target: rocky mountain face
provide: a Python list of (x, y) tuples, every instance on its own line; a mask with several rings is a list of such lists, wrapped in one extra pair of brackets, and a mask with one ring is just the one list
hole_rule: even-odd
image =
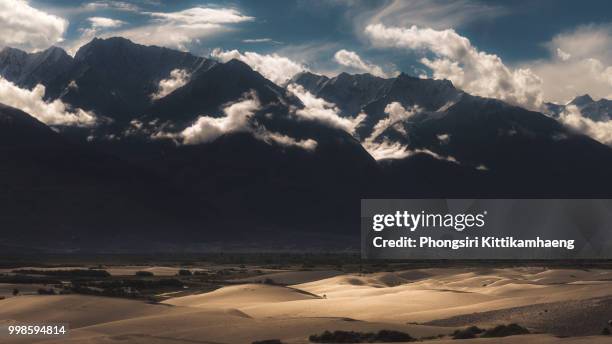
[[(330, 102), (338, 101), (338, 108), (348, 106), (341, 99), (364, 99), (362, 107), (352, 111), (353, 115), (360, 112), (368, 115), (356, 132), (362, 140), (371, 137), (376, 127), (385, 129), (376, 133), (375, 142), (385, 142), (402, 145), (416, 152), (426, 150), (438, 155), (439, 163), (433, 164), (429, 159), (409, 157), (403, 159), (381, 163), (385, 171), (397, 177), (402, 174), (409, 175), (418, 171), (429, 171), (423, 175), (433, 175), (445, 170), (454, 183), (445, 183), (440, 179), (421, 189), (421, 194), (458, 195), (471, 195), (493, 197), (534, 197), (538, 195), (548, 197), (601, 196), (611, 191), (599, 189), (611, 171), (610, 148), (566, 128), (555, 120), (541, 113), (530, 111), (496, 100), (472, 96), (457, 89), (447, 80), (425, 80), (403, 75), (379, 83), (380, 87), (373, 87), (365, 98), (363, 94), (363, 76), (345, 75), (344, 85), (354, 85), (342, 88), (342, 92), (329, 94), (323, 91), (331, 79), (316, 78), (312, 75), (298, 76), (294, 81)], [(404, 109), (412, 111), (413, 115), (393, 119), (386, 110), (387, 105), (398, 102)], [(574, 102), (583, 109), (604, 108), (605, 100), (595, 102), (591, 99), (579, 98)], [(404, 195), (415, 191), (414, 186), (406, 187), (394, 178), (386, 178), (394, 181)], [(595, 166), (600, 158), (606, 172), (588, 172), (587, 166)], [(449, 172), (458, 169), (465, 172)]]
[(365, 106), (388, 92), (394, 83), (394, 79), (385, 79), (368, 74), (363, 74), (351, 75), (346, 73), (342, 73), (337, 76), (330, 79), (324, 76), (317, 76), (308, 72), (297, 74), (291, 82), (296, 83), (302, 86), (307, 90), (318, 97), (323, 98), (337, 105), (345, 116), (354, 116)]
[(602, 98), (596, 101), (590, 95), (587, 94), (577, 97), (565, 105), (550, 103), (545, 104), (547, 112), (554, 117), (558, 117), (568, 106), (572, 105), (576, 107), (584, 117), (597, 121), (607, 121), (612, 119), (612, 100)]
[[(282, 245), (313, 247), (313, 243), (330, 246), (329, 236), (351, 239), (334, 241), (355, 247), (359, 245), (360, 198), (489, 198), (611, 197), (612, 189), (607, 181), (612, 171), (612, 149), (585, 136), (568, 130), (553, 118), (491, 99), (472, 96), (454, 87), (449, 81), (420, 79), (403, 74), (386, 80), (366, 74), (357, 75), (341, 74), (332, 78), (309, 73), (298, 74), (291, 82), (336, 105), (342, 117), (355, 119), (360, 113), (367, 116), (353, 134), (325, 122), (296, 114), (306, 106), (290, 90), (275, 84), (239, 61), (217, 62), (164, 48), (140, 46), (122, 38), (95, 40), (82, 47), (64, 70), (53, 77), (47, 68), (24, 68), (31, 54), (10, 50), (0, 55), (0, 71), (4, 77), (26, 87), (21, 81), (30, 78), (47, 86), (47, 96), (112, 119), (84, 132), (81, 128), (54, 130), (17, 109), (0, 106), (0, 153), (10, 163), (0, 168), (3, 195), (0, 204), (10, 211), (0, 219), (0, 236), (19, 242), (15, 231), (67, 238), (65, 242), (55, 244), (62, 247), (85, 247), (84, 240), (94, 241), (102, 248), (126, 241), (150, 248), (162, 241), (166, 247), (220, 243), (266, 247)], [(150, 98), (160, 82), (178, 68), (189, 74), (183, 85), (160, 99)], [(403, 150), (406, 154), (376, 161), (369, 151), (372, 145)], [(245, 100), (250, 101), (233, 110), (227, 110)], [(593, 105), (585, 98), (583, 109)]]
[(72, 66), (74, 60), (62, 49), (55, 46), (43, 51), (34, 53), (29, 53), (16, 49), (7, 47), (0, 51), (0, 75), (17, 85), (21, 87), (30, 89), (39, 84), (48, 85), (53, 83), (62, 78)]
[(7, 48), (0, 52), (0, 75), (21, 87), (30, 88), (40, 83), (46, 86), (46, 99), (59, 98), (75, 107), (94, 112), (100, 116), (107, 117), (123, 125), (139, 115), (153, 103), (152, 95), (158, 91), (160, 81), (170, 77), (172, 70), (184, 70), (187, 75), (206, 70), (215, 64), (214, 61), (183, 52), (154, 46), (145, 46), (133, 43), (127, 39), (117, 37), (106, 39), (95, 39), (78, 50), (73, 60), (62, 48), (53, 47), (40, 53), (29, 54), (12, 48)]
[(52, 95), (60, 95), (62, 100), (85, 110), (92, 110), (101, 115), (111, 118), (120, 123), (125, 123), (137, 116), (152, 103), (152, 96), (158, 89), (159, 81), (169, 77), (171, 72), (176, 69), (184, 70), (190, 74), (201, 69), (205, 70), (214, 64), (213, 61), (182, 52), (160, 47), (139, 45), (122, 38), (111, 38), (107, 39), (95, 39), (78, 50), (74, 59), (75, 63), (66, 75), (63, 83), (66, 87), (55, 85)]
[(180, 235), (187, 237), (187, 227), (198, 222), (204, 223), (211, 216), (205, 203), (198, 205), (198, 212), (184, 200), (193, 199), (190, 195), (168, 187), (162, 180), (153, 174), (121, 159), (100, 152), (91, 146), (72, 143), (45, 125), (22, 111), (0, 104), (0, 156), (3, 162), (0, 172), (0, 209), (0, 242), (2, 246), (18, 245), (33, 248), (48, 249), (100, 247), (120, 249), (121, 245), (133, 246), (144, 240), (154, 245), (168, 239), (165, 231), (173, 225)]

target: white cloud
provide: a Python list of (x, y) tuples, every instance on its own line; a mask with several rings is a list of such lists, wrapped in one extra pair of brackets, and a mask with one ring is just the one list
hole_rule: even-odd
[(529, 61), (525, 63), (543, 79), (543, 92), (545, 100), (560, 103), (566, 103), (576, 96), (587, 93), (596, 98), (609, 97), (612, 92), (612, 24), (607, 25), (591, 25), (581, 26), (569, 31), (557, 35), (550, 41), (545, 44), (549, 49), (551, 58), (534, 61)]
[(362, 142), (362, 145), (375, 160), (386, 160), (403, 159), (418, 154), (426, 154), (436, 159), (450, 162), (458, 164), (458, 162), (453, 156), (442, 156), (427, 149), (420, 149), (410, 150), (408, 147), (397, 142), (392, 142), (386, 139), (379, 141), (366, 141)]
[(420, 61), (432, 70), (434, 78), (451, 80), (455, 85), (470, 93), (482, 96), (495, 98), (534, 109), (542, 105), (541, 79), (528, 68), (512, 69), (508, 68), (497, 55), (482, 52), (475, 48), (468, 39), (458, 34), (453, 29), (437, 30), (412, 26), (408, 28), (390, 27), (380, 24), (373, 24), (366, 27), (365, 32), (374, 46), (381, 48), (396, 48), (419, 52), (423, 54), (432, 53), (436, 57), (432, 59), (424, 57)]
[(168, 95), (173, 92), (177, 89), (185, 85), (190, 79), (190, 74), (185, 70), (179, 69), (175, 69), (171, 71), (171, 72), (169, 77), (160, 81), (158, 87), (158, 91), (150, 96), (154, 100), (160, 99)]
[(609, 62), (612, 57), (612, 51), (610, 51), (610, 46), (612, 42), (612, 24), (604, 25), (587, 25), (579, 26), (574, 29), (556, 35), (551, 41), (546, 43), (546, 46), (553, 51), (559, 49), (570, 54), (574, 58), (582, 59), (587, 58), (594, 58), (600, 60)]
[(450, 140), (450, 135), (445, 133), (446, 134), (441, 134), (437, 135), (437, 137), (440, 142), (440, 144), (448, 144)]
[[(369, 137), (361, 142), (362, 145), (375, 160), (402, 159), (417, 154), (427, 154), (437, 159), (457, 163), (456, 159), (450, 156), (444, 157), (427, 149), (418, 149), (412, 150), (409, 147), (398, 142), (392, 142), (386, 138), (378, 139), (387, 129), (392, 128), (398, 130), (397, 125), (409, 119), (420, 112), (421, 110), (418, 106), (414, 106), (406, 110), (398, 101), (387, 104), (384, 111), (388, 116), (378, 121)], [(399, 126), (400, 132), (404, 129)]]
[(224, 117), (216, 117), (200, 116), (194, 124), (181, 132), (181, 136), (184, 144), (195, 144), (212, 142), (225, 133), (246, 132), (251, 131), (251, 119), (256, 112), (261, 109), (261, 105), (257, 97), (253, 94), (229, 105), (223, 109)]
[(270, 38), (257, 38), (255, 39), (243, 39), (242, 42), (245, 43), (265, 43), (282, 44), (282, 42), (277, 41)]
[(125, 37), (141, 44), (163, 46), (185, 50), (190, 44), (198, 43), (201, 39), (227, 31), (231, 30), (231, 24), (253, 21), (254, 18), (243, 14), (237, 10), (229, 8), (218, 8), (194, 7), (182, 11), (174, 12), (143, 12), (153, 18), (148, 24), (126, 30), (113, 32), (112, 35)]
[(196, 25), (219, 24), (238, 23), (246, 21), (251, 21), (255, 18), (246, 16), (234, 9), (228, 8), (217, 8), (196, 7), (176, 12), (153, 12), (149, 13), (153, 18), (158, 18), (163, 22), (169, 22), (180, 23), (186, 25)]
[(405, 109), (399, 102), (392, 102), (386, 106), (384, 111), (387, 115), (387, 117), (377, 122), (377, 124), (375, 125), (371, 134), (366, 140), (373, 141), (379, 137), (383, 132), (397, 124), (405, 121), (421, 111), (421, 110), (418, 106), (414, 106), (409, 109)]
[(415, 115), (420, 110), (416, 106), (407, 111), (399, 102), (392, 102), (386, 106), (384, 111), (387, 115), (387, 117), (378, 121), (369, 137), (362, 142), (362, 146), (368, 151), (373, 158), (377, 160), (392, 159), (402, 159), (409, 156), (413, 153), (408, 147), (397, 142), (391, 142), (387, 139), (377, 140), (384, 131), (405, 120)]
[(408, 147), (397, 142), (391, 142), (387, 140), (380, 141), (366, 141), (362, 142), (362, 145), (371, 156), (376, 160), (401, 159), (405, 158), (409, 156), (413, 153)]
[(572, 56), (568, 53), (559, 48), (556, 48), (556, 53), (559, 58), (563, 61), (566, 61), (570, 59), (571, 57)]
[(74, 56), (80, 47), (92, 40), (94, 38), (126, 24), (125, 22), (115, 19), (103, 17), (91, 17), (87, 19), (91, 25), (86, 28), (81, 28), (77, 31), (81, 32), (81, 36), (69, 42), (65, 46), (68, 54)]
[(362, 60), (360, 56), (355, 52), (343, 49), (336, 52), (334, 56), (335, 61), (341, 65), (357, 70), (357, 71), (369, 73), (375, 76), (382, 77), (384, 78), (389, 76), (382, 70), (382, 68), (376, 65), (366, 61)]
[(74, 13), (87, 12), (91, 12), (103, 10), (113, 10), (131, 12), (136, 12), (141, 9), (137, 6), (128, 2), (120, 1), (107, 0), (103, 1), (96, 1), (84, 4), (78, 8), (74, 9)]
[(296, 74), (306, 70), (306, 67), (286, 57), (275, 54), (264, 55), (253, 52), (240, 53), (238, 50), (224, 51), (220, 49), (214, 49), (210, 56), (224, 62), (234, 59), (237, 59), (249, 65), (254, 70), (258, 72), (268, 79), (277, 84), (281, 85), (288, 81)]
[(343, 117), (339, 115), (340, 111), (333, 103), (328, 102), (321, 98), (316, 97), (306, 90), (301, 85), (293, 84), (287, 85), (287, 90), (297, 96), (304, 105), (304, 109), (296, 109), (295, 112), (296, 116), (303, 119), (317, 121), (331, 127), (337, 128), (345, 131), (350, 134), (354, 134), (355, 130), (361, 123), (365, 119), (366, 115), (362, 113), (353, 118), (347, 117)]
[(60, 125), (81, 126), (86, 127), (93, 126), (96, 122), (96, 118), (93, 114), (81, 109), (71, 109), (59, 99), (49, 102), (44, 101), (45, 89), (44, 85), (38, 85), (31, 90), (23, 89), (18, 87), (4, 78), (0, 77), (0, 102), (19, 109), (31, 115), (44, 123), (51, 125)]
[(91, 25), (93, 29), (105, 28), (114, 28), (119, 27), (125, 24), (125, 22), (120, 20), (110, 18), (102, 17), (91, 17), (87, 20), (91, 22)]
[(482, 20), (495, 18), (508, 12), (506, 9), (476, 1), (466, 0), (460, 0), (451, 2), (442, 0), (392, 0), (381, 7), (371, 12), (366, 13), (367, 24), (375, 24), (382, 23), (387, 25), (400, 26), (409, 26), (413, 25), (424, 26), (440, 29), (452, 27), (458, 27), (471, 22)]
[(223, 109), (224, 117), (218, 117), (200, 116), (194, 124), (177, 134), (157, 133), (153, 138), (172, 138), (181, 140), (183, 144), (189, 145), (213, 142), (224, 134), (233, 133), (246, 132), (250, 133), (256, 138), (267, 143), (272, 144), (272, 143), (284, 146), (294, 146), (311, 151), (317, 148), (317, 141), (310, 139), (298, 140), (282, 134), (269, 131), (264, 127), (254, 122), (253, 117), (262, 107), (258, 98), (254, 92), (252, 92), (235, 102), (226, 105)]
[(612, 121), (594, 121), (588, 118), (582, 116), (579, 109), (574, 105), (568, 105), (562, 113), (560, 114), (559, 121), (568, 127), (572, 128), (572, 129), (587, 135), (600, 142), (607, 145), (612, 145)]
[(0, 46), (8, 46), (15, 47), (30, 51), (41, 50), (62, 41), (64, 33), (68, 26), (68, 21), (57, 16), (46, 13), (30, 6), (28, 2), (24, 0), (2, 0), (0, 3)]
[(268, 143), (275, 143), (282, 146), (296, 146), (308, 151), (313, 151), (316, 149), (318, 142), (312, 139), (298, 140), (288, 136), (278, 133), (271, 132), (263, 130), (259, 130), (255, 132), (255, 137), (264, 141)]

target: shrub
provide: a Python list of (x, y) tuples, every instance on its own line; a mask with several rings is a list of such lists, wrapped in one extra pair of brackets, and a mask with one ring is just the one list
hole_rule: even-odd
[(311, 342), (322, 343), (358, 343), (362, 342), (363, 334), (351, 331), (334, 331), (333, 333), (329, 331), (325, 331), (320, 335), (312, 335), (308, 338)]
[(530, 334), (529, 330), (517, 324), (510, 324), (508, 325), (499, 325), (492, 329), (487, 330), (483, 333), (481, 337), (503, 337), (515, 335)]
[(134, 274), (137, 276), (142, 277), (152, 277), (155, 275), (152, 272), (148, 271), (138, 271)]
[(55, 295), (55, 293), (54, 289), (50, 288), (50, 289), (41, 288), (37, 291), (39, 295)]
[(62, 277), (84, 277), (103, 278), (112, 276), (105, 270), (82, 269), (62, 270), (46, 270), (24, 269), (18, 269), (12, 271), (13, 273), (31, 275), (57, 276)]
[(608, 336), (611, 334), (611, 331), (606, 327), (602, 330), (601, 335)]
[(485, 331), (475, 326), (472, 326), (465, 329), (460, 330), (456, 330), (453, 334), (453, 339), (467, 339), (474, 338), (479, 334)]
[(385, 342), (409, 342), (417, 340), (409, 335), (409, 334), (397, 331), (389, 330), (382, 330), (377, 333), (365, 333), (350, 331), (333, 331), (335, 332), (326, 331), (319, 335), (312, 335), (308, 338), (311, 342), (322, 343), (362, 343)]
[(398, 331), (388, 330), (380, 330), (376, 336), (376, 340), (380, 342), (406, 342), (412, 341), (416, 340), (409, 335), (409, 334)]
[(181, 269), (178, 271), (178, 275), (181, 276), (191, 276), (192, 274), (193, 273), (189, 270), (187, 269)]

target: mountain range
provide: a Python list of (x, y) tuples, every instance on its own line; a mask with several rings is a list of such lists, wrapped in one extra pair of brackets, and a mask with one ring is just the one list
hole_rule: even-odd
[[(447, 80), (420, 79), (404, 74), (386, 79), (366, 74), (329, 77), (306, 72), (298, 74), (286, 85), (277, 85), (239, 60), (220, 62), (169, 49), (135, 44), (124, 38), (96, 39), (80, 48), (73, 59), (58, 47), (32, 54), (9, 48), (0, 51), (0, 75), (23, 89), (44, 84), (48, 101), (58, 99), (70, 106), (92, 112), (101, 120), (92, 128), (48, 126), (24, 112), (5, 106), (0, 106), (0, 152), (7, 163), (1, 168), (3, 195), (0, 204), (6, 211), (0, 219), (0, 241), (7, 247), (97, 250), (203, 248), (218, 247), (359, 247), (360, 200), (364, 198), (523, 198), (592, 197), (611, 198), (612, 188), (608, 181), (612, 171), (612, 148), (567, 128), (551, 116), (463, 92)], [(163, 97), (153, 98), (161, 82), (179, 69), (186, 76), (180, 85)], [(609, 103), (581, 100), (580, 111), (609, 116)], [(301, 91), (326, 102), (326, 109), (313, 108), (302, 94), (293, 93), (299, 85)], [(374, 152), (397, 152), (394, 156), (378, 156)], [(354, 123), (354, 131), (337, 124)]]
[(552, 116), (557, 117), (570, 106), (574, 106), (580, 111), (581, 115), (595, 121), (608, 121), (612, 119), (612, 101), (604, 98), (595, 101), (592, 97), (586, 94), (575, 98), (567, 104), (562, 105), (551, 103), (546, 103), (546, 109)]

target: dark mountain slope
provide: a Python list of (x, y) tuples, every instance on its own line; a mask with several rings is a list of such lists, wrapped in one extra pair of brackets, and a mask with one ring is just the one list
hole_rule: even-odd
[(579, 111), (580, 111), (581, 115), (595, 121), (607, 121), (612, 119), (612, 100), (602, 98), (597, 101), (595, 101), (590, 95), (587, 94), (579, 96), (574, 99), (566, 105), (563, 105), (551, 103), (546, 103), (545, 105), (547, 113), (553, 117), (557, 117), (565, 110), (567, 106), (572, 105), (576, 106)]
[(356, 116), (363, 107), (387, 93), (394, 82), (394, 79), (385, 79), (367, 74), (363, 74), (351, 75), (346, 73), (342, 73), (335, 77), (330, 79), (324, 76), (319, 76), (306, 72), (295, 76), (291, 81), (302, 86), (312, 94), (335, 104), (339, 107), (343, 115), (352, 117)]
[[(396, 101), (406, 109), (416, 106), (420, 109), (417, 114), (388, 127), (376, 140), (399, 143), (413, 149), (431, 150), (441, 156), (456, 158), (459, 163), (414, 156), (405, 159), (380, 163), (390, 186), (379, 186), (377, 190), (386, 190), (398, 197), (414, 195), (479, 195), (487, 197), (606, 197), (612, 195), (612, 188), (606, 181), (612, 170), (612, 149), (589, 138), (566, 128), (557, 121), (542, 114), (506, 104), (497, 100), (471, 96), (455, 88), (449, 81), (421, 79), (402, 74), (396, 78), (386, 80), (391, 83), (368, 93), (355, 88), (364, 79), (363, 75), (341, 75), (336, 78), (349, 81), (337, 84), (337, 89), (327, 87), (333, 79), (304, 73), (293, 79), (319, 96), (342, 107), (348, 104), (342, 99), (361, 99), (365, 105), (361, 110), (368, 115), (357, 132), (362, 139), (369, 137), (377, 123), (388, 118), (384, 108)], [(605, 99), (595, 103), (590, 97), (583, 97), (574, 102), (585, 110), (590, 106), (605, 109)], [(367, 94), (376, 99), (372, 100), (363, 94)], [(416, 179), (421, 183), (411, 183)]]
[(290, 108), (303, 106), (300, 101), (238, 60), (233, 60), (223, 64), (218, 64), (208, 70), (198, 74), (185, 86), (159, 101), (148, 111), (144, 121), (156, 119), (173, 123), (177, 132), (190, 125), (201, 115), (220, 117), (224, 104), (239, 100), (245, 93), (254, 92), (263, 107), (255, 114), (254, 120), (269, 131), (301, 140), (312, 139), (318, 142), (314, 152), (256, 140), (250, 133), (229, 133), (210, 143), (165, 148), (164, 153), (140, 162), (155, 169), (167, 171), (178, 187), (196, 189), (209, 200), (227, 211), (228, 217), (236, 211), (240, 212), (240, 218), (253, 219), (262, 226), (282, 227), (290, 231), (301, 229), (319, 233), (326, 230), (345, 233), (352, 229), (346, 219), (354, 214), (359, 199), (372, 185), (368, 180), (376, 179), (380, 172), (376, 163), (357, 141), (346, 132), (316, 122), (297, 119)]
[[(75, 56), (74, 63), (70, 71), (66, 73), (63, 80), (50, 86), (49, 94), (51, 98), (59, 96), (65, 101), (77, 107), (90, 110), (124, 124), (137, 117), (152, 103), (151, 95), (158, 90), (159, 81), (169, 77), (171, 71), (175, 69), (183, 69), (191, 73), (196, 70), (209, 68), (215, 62), (191, 54), (154, 46), (145, 46), (133, 43), (125, 38), (96, 39), (81, 47)], [(68, 87), (71, 83), (76, 87)]]
[[(409, 137), (394, 135), (394, 139), (399, 140), (414, 148), (426, 148), (444, 156), (452, 156), (464, 165), (486, 167), (488, 174), (494, 179), (492, 184), (476, 182), (472, 187), (488, 197), (605, 197), (612, 195), (612, 187), (607, 181), (612, 170), (612, 149), (583, 135), (572, 132), (555, 120), (539, 113), (512, 106), (496, 100), (464, 95), (459, 102), (442, 112), (423, 116), (404, 125)], [(444, 141), (440, 139), (441, 135), (447, 136)]]
[(612, 119), (612, 100), (610, 100), (603, 98), (596, 101), (592, 99), (589, 95), (585, 95), (574, 98), (569, 104), (577, 106), (583, 116), (591, 119), (595, 121), (607, 121)]
[(72, 67), (73, 59), (64, 50), (58, 47), (52, 47), (44, 51), (33, 53), (29, 53), (13, 48), (4, 48), (0, 53), (0, 75), (19, 86), (19, 87), (31, 89), (38, 84), (42, 84), (47, 86), (63, 78), (64, 74)]
[(239, 100), (246, 93), (254, 90), (262, 104), (268, 104), (280, 101), (285, 95), (285, 90), (268, 80), (241, 61), (235, 59), (224, 63), (219, 63), (209, 69), (196, 74), (189, 83), (168, 96), (157, 101), (151, 108), (146, 111), (147, 118), (154, 118), (162, 120), (171, 120), (176, 123), (194, 120), (199, 115), (208, 115), (215, 116), (220, 114), (221, 106), (226, 103)]
[[(150, 244), (183, 240), (179, 236), (189, 229), (196, 230), (205, 217), (196, 216), (186, 217), (193, 209), (177, 207), (172, 203), (187, 196), (165, 186), (154, 175), (125, 163), (119, 159), (98, 153), (89, 148), (69, 143), (58, 134), (25, 113), (0, 104), (0, 155), (3, 163), (0, 169), (0, 206), (3, 210), (0, 216), (0, 237), (4, 243), (19, 242), (30, 246), (61, 247), (81, 247), (94, 246), (109, 249), (118, 248), (122, 245), (138, 246), (138, 241), (146, 237)], [(206, 216), (206, 206), (201, 204), (197, 207)]]

